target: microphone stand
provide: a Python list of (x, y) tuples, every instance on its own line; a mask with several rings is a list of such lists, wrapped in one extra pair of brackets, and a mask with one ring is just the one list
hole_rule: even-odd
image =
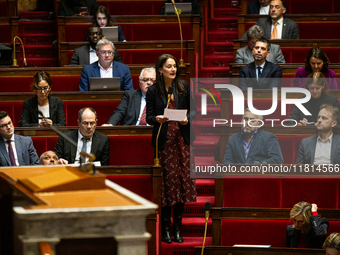
[(202, 246), (201, 255), (203, 255), (204, 251), (205, 242), (206, 238), (207, 229), (207, 225), (209, 217), (209, 212), (211, 209), (211, 203), (207, 202), (206, 201), (205, 208), (205, 226), (204, 237)]
[[(156, 150), (155, 154), (154, 165), (155, 167), (159, 167), (160, 166), (159, 162), (158, 151), (158, 141), (160, 133), (161, 128), (163, 123), (160, 123), (160, 125), (156, 139), (156, 146), (155, 150)], [(168, 108), (171, 96), (173, 93), (173, 87), (169, 87), (168, 92), (168, 96), (166, 108)]]
[(23, 50), (24, 66), (24, 67), (28, 67), (27, 62), (25, 56), (24, 44), (23, 43), (19, 36), (15, 36), (13, 39), (13, 64), (10, 66), (16, 68), (20, 66), (17, 64), (17, 60), (15, 56), (16, 52), (15, 54), (15, 41), (17, 38), (20, 42)]
[(176, 1), (172, 0), (171, 1), (174, 7), (175, 11), (176, 14), (178, 19), (180, 32), (181, 44), (180, 58), (179, 63), (179, 67), (185, 67), (183, 57), (183, 39), (182, 32), (181, 23), (180, 19), (179, 14), (176, 7), (175, 2)]

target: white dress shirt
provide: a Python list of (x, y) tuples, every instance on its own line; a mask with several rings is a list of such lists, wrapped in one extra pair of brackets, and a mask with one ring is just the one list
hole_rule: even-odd
[[(283, 23), (283, 16), (282, 18), (276, 21), (277, 22), (278, 22), (277, 27), (276, 25), (277, 31), (278, 39), (282, 39), (282, 35)], [(275, 21), (273, 20), (272, 19), (271, 33), (271, 35), (274, 28), (274, 23)]]
[(325, 140), (322, 140), (320, 136), (318, 135), (315, 152), (314, 163), (315, 164), (330, 164), (331, 162), (331, 149), (333, 133)]
[[(75, 160), (74, 164), (75, 163), (79, 163), (80, 153), (82, 149), (83, 145), (83, 141), (82, 140), (83, 136), (78, 129), (78, 133), (77, 150)], [(91, 152), (92, 141), (92, 137), (91, 135), (90, 140), (87, 141), (87, 145), (86, 152), (89, 153)], [(89, 162), (89, 160), (87, 157), (83, 163), (85, 163)]]

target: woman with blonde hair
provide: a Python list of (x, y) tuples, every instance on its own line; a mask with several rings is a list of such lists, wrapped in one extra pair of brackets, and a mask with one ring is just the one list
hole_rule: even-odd
[(323, 245), (323, 248), (325, 248), (326, 255), (340, 255), (340, 233), (335, 233), (330, 234), (327, 238)]
[(293, 224), (287, 226), (286, 235), (286, 246), (293, 248), (321, 248), (326, 237), (329, 226), (329, 221), (325, 218), (319, 218), (317, 211), (318, 208), (316, 204), (312, 204), (302, 201), (294, 205), (290, 212), (290, 218)]

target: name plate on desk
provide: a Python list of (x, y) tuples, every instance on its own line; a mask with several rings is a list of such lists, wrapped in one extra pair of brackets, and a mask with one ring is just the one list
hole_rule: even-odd
[(18, 182), (33, 192), (45, 192), (54, 191), (77, 190), (82, 190), (101, 189), (105, 188), (105, 175), (100, 174), (93, 176), (89, 174), (79, 171), (78, 168), (72, 167), (59, 166), (51, 171), (47, 171), (41, 174), (35, 175), (25, 178), (18, 179)]

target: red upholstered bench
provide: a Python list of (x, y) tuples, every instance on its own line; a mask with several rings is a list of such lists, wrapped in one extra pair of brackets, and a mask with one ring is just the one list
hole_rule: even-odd
[(241, 244), (264, 245), (270, 245), (273, 247), (285, 247), (286, 229), (287, 225), (292, 223), (288, 220), (278, 220), (256, 219), (221, 219), (221, 246), (232, 246), (235, 244)]
[(115, 183), (137, 194), (150, 201), (153, 201), (152, 186), (153, 186), (152, 181), (152, 176), (137, 176), (139, 175), (134, 176), (128, 175), (130, 176), (116, 176), (118, 175), (113, 176), (107, 175), (106, 178)]
[(153, 161), (154, 151), (153, 147), (151, 145), (151, 136), (110, 136), (110, 144), (111, 150), (110, 165), (153, 165)]
[(111, 15), (159, 15), (161, 9), (163, 4), (163, 1), (97, 1), (99, 5), (103, 5), (109, 9)]
[[(310, 50), (310, 48), (281, 48), (283, 54), (287, 63), (304, 63), (307, 55)], [(323, 48), (327, 55), (330, 60), (331, 63), (339, 63), (340, 49), (338, 48)]]
[(97, 113), (98, 123), (97, 121), (97, 126), (101, 126), (103, 124), (107, 123), (108, 120), (111, 115), (118, 106), (120, 102), (121, 101), (68, 101), (67, 104), (67, 109), (65, 113), (67, 117), (67, 125), (70, 126), (78, 126), (77, 120), (78, 118), (78, 114), (79, 110), (85, 107), (92, 107)]
[(340, 24), (337, 22), (321, 22), (319, 23), (315, 22), (311, 23), (307, 22), (300, 22), (298, 24), (300, 36), (300, 39), (340, 39), (340, 34), (338, 33), (334, 33), (334, 31), (339, 31), (340, 27)]
[(331, 13), (335, 13), (332, 6), (333, 3), (338, 2), (335, 0), (326, 0), (322, 1), (322, 5), (319, 5), (320, 2), (315, 0), (297, 0), (299, 1), (293, 0), (285, 0), (290, 15), (291, 14), (310, 14)]

